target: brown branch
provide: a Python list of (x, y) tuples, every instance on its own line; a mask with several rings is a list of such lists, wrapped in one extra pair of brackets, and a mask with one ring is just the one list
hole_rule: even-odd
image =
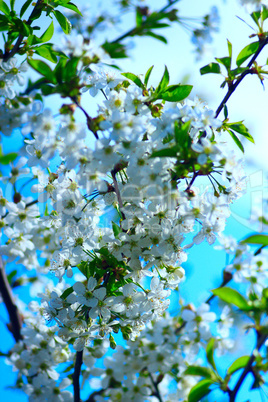
[(16, 342), (23, 339), (21, 334), (22, 320), (17, 307), (14, 300), (12, 290), (7, 278), (2, 258), (0, 255), (0, 290), (1, 294), (9, 315), (10, 323), (8, 327), (14, 338)]
[(81, 370), (81, 368), (83, 361), (83, 350), (76, 353), (75, 369), (72, 377), (73, 379), (74, 397), (74, 402), (79, 402), (81, 401), (80, 396), (80, 386), (79, 382)]
[(217, 118), (220, 113), (229, 99), (243, 79), (246, 75), (255, 73), (254, 71), (250, 70), (250, 68), (260, 53), (263, 49), (268, 43), (268, 37), (265, 39), (260, 40), (258, 49), (251, 59), (247, 65), (248, 70), (245, 70), (235, 82), (230, 85), (227, 93), (217, 109), (215, 114), (215, 118)]
[(229, 392), (229, 396), (230, 396), (229, 402), (234, 402), (237, 394), (243, 382), (246, 377), (252, 370), (252, 366), (256, 358), (255, 351), (259, 351), (265, 342), (267, 338), (267, 334), (263, 334), (259, 336), (258, 341), (256, 347), (252, 353), (250, 358), (241, 375), (239, 378), (233, 391)]
[[(15, 55), (19, 50), (20, 46), (25, 35), (21, 34), (20, 34), (16, 42), (11, 51), (5, 51), (5, 53), (0, 58), (2, 58), (5, 62)], [(44, 0), (38, 0), (33, 9), (26, 23), (29, 27), (31, 25), (33, 21), (37, 11), (40, 6), (42, 5), (43, 1)]]

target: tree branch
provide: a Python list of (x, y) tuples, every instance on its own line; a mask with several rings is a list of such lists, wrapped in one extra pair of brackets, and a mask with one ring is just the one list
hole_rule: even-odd
[[(147, 19), (139, 27), (135, 27), (131, 29), (124, 34), (119, 37), (111, 42), (112, 43), (118, 43), (122, 41), (124, 39), (130, 36), (133, 36), (142, 30), (143, 27), (146, 26)], [(169, 0), (167, 5), (160, 9), (157, 13), (160, 13), (165, 11), (170, 7), (179, 1), (181, 0)]]
[(83, 350), (76, 353), (75, 369), (72, 377), (73, 379), (74, 397), (74, 402), (79, 402), (81, 401), (80, 396), (80, 386), (79, 382), (81, 370), (81, 368), (83, 361)]
[[(227, 93), (217, 109), (215, 114), (215, 118), (217, 118), (224, 106), (227, 102), (238, 86), (246, 75), (255, 73), (251, 70), (245, 70), (235, 82), (230, 85)], [(258, 49), (251, 59), (247, 65), (248, 68), (250, 68), (260, 53), (263, 49), (268, 43), (268, 36), (266, 39), (260, 40)]]
[(230, 397), (229, 402), (234, 402), (237, 394), (244, 380), (251, 370), (252, 369), (252, 365), (256, 359), (255, 352), (260, 350), (267, 338), (267, 334), (263, 334), (259, 336), (259, 338), (256, 347), (252, 353), (252, 354), (249, 360), (237, 382), (235, 388), (229, 394)]
[(155, 395), (158, 398), (159, 402), (163, 402), (163, 400), (161, 396), (160, 391), (159, 391), (157, 382), (154, 380), (152, 375), (148, 370), (149, 376), (153, 385), (155, 389), (154, 397)]
[[(11, 51), (5, 51), (5, 53), (1, 56), (0, 57), (1, 58), (6, 62), (7, 61), (17, 53), (24, 37), (25, 35), (20, 34), (16, 42)], [(34, 19), (34, 17), (38, 9), (41, 5), (43, 2), (43, 0), (38, 0), (35, 5), (26, 23), (29, 27), (31, 25)]]
[(14, 338), (16, 342), (23, 339), (21, 334), (22, 320), (17, 307), (14, 300), (12, 290), (8, 281), (5, 270), (2, 258), (0, 255), (0, 290), (1, 294), (9, 315), (10, 323), (8, 327)]

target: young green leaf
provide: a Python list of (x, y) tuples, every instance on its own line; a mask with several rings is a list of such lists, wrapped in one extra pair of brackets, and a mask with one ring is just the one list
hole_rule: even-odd
[(232, 43), (227, 39), (228, 53), (230, 58), (232, 58)]
[(62, 298), (60, 299), (66, 299), (67, 297), (68, 296), (74, 291), (72, 285), (71, 287), (66, 289), (62, 294), (60, 297)]
[(171, 148), (161, 149), (161, 150), (153, 152), (150, 157), (152, 158), (155, 157), (177, 157), (178, 149), (177, 147), (173, 147)]
[(20, 18), (22, 18), (22, 17), (29, 6), (31, 5), (32, 1), (33, 0), (27, 0), (22, 6), (21, 10), (20, 11)]
[(213, 368), (216, 372), (216, 366), (214, 360), (214, 356), (215, 343), (215, 339), (213, 338), (211, 338), (207, 345), (206, 349), (206, 353), (207, 359), (209, 363)]
[(139, 87), (142, 89), (146, 89), (144, 85), (140, 79), (139, 77), (132, 73), (121, 73), (121, 75), (125, 76), (127, 78), (132, 81)]
[(234, 131), (235, 131), (242, 135), (246, 138), (253, 143), (254, 143), (254, 139), (253, 138), (249, 132), (246, 126), (241, 122), (236, 122), (238, 123), (232, 123), (228, 124), (228, 127)]
[(5, 165), (7, 165), (12, 162), (17, 158), (18, 155), (19, 154), (11, 152), (13, 153), (9, 153), (5, 155), (0, 156), (0, 164)]
[(63, 5), (63, 4), (60, 5), (66, 8), (70, 9), (75, 12), (81, 16), (83, 16), (81, 12), (75, 4), (71, 2), (69, 2)]
[(34, 49), (35, 53), (48, 60), (54, 63), (57, 63), (57, 57), (56, 53), (53, 49), (52, 45), (50, 44), (46, 44), (42, 45), (32, 49), (33, 51)]
[(251, 308), (248, 304), (247, 300), (237, 291), (234, 289), (227, 287), (221, 287), (223, 288), (219, 288), (212, 290), (212, 293), (217, 296), (223, 301), (234, 305), (240, 309), (244, 311), (248, 311), (252, 309)]
[(241, 241), (242, 245), (243, 243), (250, 244), (260, 244), (264, 246), (268, 246), (268, 235), (260, 234), (254, 234), (256, 235), (251, 235), (249, 236), (245, 239)]
[(244, 148), (241, 142), (237, 136), (235, 135), (233, 131), (229, 130), (227, 130), (230, 135), (236, 144), (243, 153), (244, 153)]
[(10, 11), (8, 5), (2, 0), (0, 0), (0, 11), (4, 13), (5, 15), (9, 15), (10, 13)]
[(258, 50), (259, 46), (259, 42), (253, 42), (242, 49), (238, 55), (236, 61), (236, 63), (238, 67), (243, 64), (244, 61), (246, 60)]
[(199, 366), (190, 366), (185, 370), (187, 371), (184, 371), (183, 375), (194, 375), (203, 377), (210, 378), (212, 377), (213, 373), (211, 370), (211, 369), (205, 367)]
[(163, 36), (155, 33), (151, 31), (147, 31), (149, 32), (146, 32), (146, 36), (150, 36), (166, 44), (168, 43), (167, 39)]
[(116, 239), (118, 236), (122, 231), (122, 230), (116, 223), (112, 221), (112, 224), (113, 232)]
[(60, 12), (57, 10), (53, 10), (53, 12), (64, 33), (69, 34), (71, 31), (72, 26), (71, 25), (70, 21)]
[(208, 395), (211, 391), (209, 388), (213, 383), (214, 382), (210, 379), (206, 379), (202, 380), (193, 387), (190, 392), (188, 396), (188, 402), (199, 402), (204, 396)]
[(48, 81), (53, 83), (56, 84), (57, 82), (51, 69), (47, 64), (40, 60), (34, 59), (30, 59), (30, 57), (27, 61), (30, 66), (42, 75), (47, 78)]
[(240, 357), (234, 361), (228, 369), (227, 372), (228, 375), (230, 375), (237, 371), (246, 366), (250, 358), (250, 356), (242, 356)]
[(212, 62), (207, 65), (201, 68), (200, 71), (201, 75), (204, 75), (210, 73), (220, 74), (221, 72), (220, 65), (218, 63)]
[(227, 70), (229, 70), (231, 66), (231, 57), (224, 57), (220, 58), (215, 58), (217, 62), (218, 61), (221, 64), (225, 66)]
[(145, 75), (145, 77), (144, 82), (146, 88), (148, 84), (148, 83), (152, 70), (154, 67), (155, 66), (151, 66), (147, 71)]
[(52, 38), (54, 31), (54, 29), (53, 20), (47, 29), (41, 36), (40, 38), (39, 38), (42, 43), (47, 42)]
[(175, 139), (176, 143), (180, 145), (184, 145), (185, 144), (188, 148), (188, 143), (189, 137), (188, 133), (191, 125), (191, 120), (189, 120), (180, 127), (179, 128), (178, 121), (175, 121), (174, 125), (174, 129)]
[(165, 90), (159, 94), (159, 98), (161, 95), (161, 99), (171, 102), (179, 102), (188, 97), (193, 87), (192, 85), (172, 85), (168, 87)]
[(158, 86), (155, 91), (156, 93), (160, 93), (164, 91), (167, 87), (169, 82), (169, 73), (167, 68), (165, 65), (165, 70), (160, 82)]

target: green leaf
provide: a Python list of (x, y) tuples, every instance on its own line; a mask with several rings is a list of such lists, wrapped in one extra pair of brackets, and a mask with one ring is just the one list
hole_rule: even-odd
[(253, 42), (242, 49), (240, 53), (238, 55), (236, 61), (236, 63), (238, 67), (243, 64), (244, 61), (246, 60), (258, 50), (259, 46), (259, 42)]
[(18, 154), (13, 152), (11, 153), (10, 153), (0, 156), (0, 164), (5, 165), (7, 165), (12, 162), (17, 158)]
[(122, 231), (122, 230), (116, 223), (112, 221), (112, 224), (113, 232), (116, 239), (118, 236)]
[(173, 148), (168, 148), (162, 149), (158, 151), (153, 152), (150, 157), (152, 158), (155, 157), (177, 157), (178, 149), (177, 147), (171, 147)]
[(64, 33), (69, 34), (71, 31), (72, 26), (71, 25), (70, 21), (60, 12), (57, 10), (53, 10), (53, 12)]
[(32, 49), (36, 52), (35, 53), (48, 60), (54, 63), (57, 63), (57, 59), (58, 60), (54, 50), (53, 49), (51, 44), (45, 44), (38, 47)]
[(234, 123), (228, 124), (228, 127), (233, 130), (244, 136), (246, 138), (253, 143), (254, 143), (254, 139), (253, 138), (249, 132), (247, 128), (242, 122), (237, 122), (239, 123)]
[(207, 345), (206, 349), (206, 353), (207, 359), (209, 363), (213, 368), (216, 372), (216, 366), (214, 360), (214, 356), (215, 343), (215, 339), (213, 338), (211, 338)]
[(188, 133), (191, 125), (191, 120), (189, 120), (180, 127), (179, 128), (178, 121), (175, 121), (174, 125), (174, 129), (175, 139), (176, 143), (182, 146), (182, 145), (186, 145), (186, 147), (188, 147), (188, 143), (189, 137)]
[(228, 109), (226, 104), (224, 104), (224, 116), (226, 120), (228, 117)]
[(65, 290), (60, 297), (63, 299), (65, 299), (74, 291), (72, 285), (71, 287)]
[(222, 300), (226, 302), (234, 305), (240, 309), (244, 311), (248, 311), (252, 309), (251, 308), (248, 304), (247, 300), (237, 291), (231, 288), (227, 287), (221, 287), (223, 288), (219, 288), (212, 290), (212, 293), (217, 296)]
[(68, 60), (64, 68), (63, 73), (63, 77), (66, 82), (77, 75), (77, 66), (79, 62), (80, 58), (78, 57), (72, 57), (72, 58)]
[(190, 392), (188, 396), (188, 402), (199, 402), (204, 396), (208, 395), (211, 391), (209, 388), (213, 383), (213, 381), (209, 379), (206, 379), (202, 380), (193, 387)]
[(259, 19), (261, 14), (259, 11), (257, 11), (250, 14), (250, 15), (253, 20), (257, 25), (260, 29)]
[(232, 43), (227, 39), (228, 53), (230, 58), (232, 58)]
[(236, 144), (243, 153), (244, 153), (244, 148), (241, 142), (237, 136), (235, 135), (233, 131), (229, 130), (227, 130), (230, 135)]
[(226, 67), (227, 71), (230, 69), (231, 65), (231, 57), (224, 57), (220, 58), (215, 58), (218, 62)]
[(31, 4), (33, 1), (31, 0), (27, 0), (22, 6), (21, 10), (20, 11), (20, 17), (21, 19), (27, 9)]
[(211, 378), (212, 374), (213, 374), (211, 370), (205, 367), (197, 366), (192, 365), (194, 366), (190, 366), (185, 370), (187, 371), (184, 371), (183, 375), (194, 375), (209, 378)]
[(240, 357), (234, 361), (228, 369), (227, 372), (228, 375), (230, 375), (237, 371), (246, 366), (250, 358), (250, 356), (242, 356)]
[(53, 72), (49, 66), (49, 65), (40, 60), (27, 58), (29, 59), (27, 59), (29, 65), (38, 72), (42, 75), (46, 77), (49, 82), (54, 82), (52, 83), (57, 84), (57, 82), (54, 76)]
[(160, 93), (162, 99), (166, 101), (173, 102), (179, 102), (188, 97), (193, 87), (192, 85), (172, 85), (168, 87), (167, 87), (165, 91)]
[(137, 6), (136, 11), (136, 26), (139, 27), (142, 25), (143, 20), (142, 15), (139, 8)]
[(153, 64), (147, 71), (145, 75), (145, 77), (144, 82), (146, 88), (148, 83), (153, 67), (154, 68)]
[(146, 36), (150, 36), (166, 44), (168, 43), (167, 39), (163, 36), (155, 33), (151, 31), (148, 31), (146, 34)]
[(13, 11), (14, 10), (15, 0), (10, 0), (11, 10)]
[(70, 9), (75, 12), (81, 16), (83, 16), (81, 12), (75, 4), (71, 2), (68, 3), (63, 5), (63, 4), (60, 5), (66, 8)]
[(134, 74), (130, 73), (121, 73), (121, 75), (125, 76), (127, 78), (132, 81), (139, 87), (142, 89), (145, 89), (145, 87), (143, 83), (142, 82), (139, 77)]
[(7, 4), (2, 0), (0, 0), (0, 12), (1, 10), (4, 14), (9, 15), (10, 15), (10, 10)]
[(201, 75), (204, 75), (210, 73), (220, 74), (221, 72), (220, 65), (218, 63), (212, 62), (207, 65), (201, 68), (200, 71)]
[(39, 38), (42, 43), (47, 42), (52, 38), (54, 31), (54, 27), (53, 20), (47, 29), (41, 36), (40, 38)]
[(265, 21), (268, 17), (268, 11), (267, 7), (263, 5), (262, 7), (261, 16), (262, 21)]
[(101, 47), (109, 54), (111, 58), (124, 58), (128, 57), (126, 53), (126, 48), (123, 44), (117, 43), (111, 43), (107, 41)]
[(242, 245), (243, 243), (250, 244), (260, 244), (264, 246), (268, 246), (268, 235), (260, 234), (254, 234), (256, 235), (251, 235), (249, 236), (245, 239), (241, 241)]
[(160, 82), (158, 86), (155, 91), (156, 93), (160, 93), (164, 91), (166, 89), (169, 82), (169, 73), (167, 68), (165, 65), (165, 70)]

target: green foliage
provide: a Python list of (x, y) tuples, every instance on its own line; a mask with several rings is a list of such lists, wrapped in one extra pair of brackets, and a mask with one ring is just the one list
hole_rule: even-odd
[(205, 379), (203, 380), (202, 380), (193, 387), (190, 392), (188, 396), (188, 402), (199, 402), (201, 399), (202, 398), (207, 395), (211, 392), (211, 389), (209, 388), (214, 382), (210, 379)]
[(210, 73), (220, 74), (221, 73), (220, 66), (218, 63), (212, 62), (207, 65), (201, 68), (200, 71), (201, 75), (204, 75)]
[(256, 235), (251, 235), (249, 236), (245, 239), (241, 241), (241, 243), (254, 244), (260, 244), (264, 246), (268, 246), (268, 235), (262, 234), (254, 234)]
[(3, 165), (7, 165), (11, 163), (17, 158), (18, 154), (13, 152), (11, 153), (9, 153), (4, 155), (0, 155), (0, 166), (1, 164)]
[(239, 308), (240, 310), (245, 311), (250, 311), (251, 307), (248, 303), (246, 299), (237, 291), (231, 288), (227, 287), (223, 287), (212, 290), (212, 293), (216, 296), (217, 296), (222, 300), (230, 304), (232, 304)]
[(186, 370), (185, 372), (184, 370), (184, 375), (191, 375), (203, 377), (207, 378), (211, 378), (214, 373), (209, 369), (205, 367), (200, 366), (196, 366), (192, 365), (194, 366), (189, 366)]
[(71, 25), (70, 21), (60, 12), (57, 10), (53, 10), (53, 14), (54, 14), (64, 33), (69, 34), (71, 31), (72, 26)]
[(258, 50), (259, 46), (259, 42), (253, 42), (242, 49), (238, 55), (236, 61), (236, 63), (238, 67), (242, 65), (244, 62), (245, 61)]
[(211, 338), (207, 345), (206, 350), (206, 354), (207, 360), (214, 370), (217, 371), (216, 368), (216, 366), (214, 361), (214, 357), (215, 343), (217, 341), (213, 338)]
[(231, 375), (237, 371), (245, 367), (247, 364), (250, 358), (250, 356), (242, 356), (238, 358), (231, 364), (232, 365), (228, 368), (227, 373), (229, 375)]
[(145, 87), (143, 83), (142, 82), (139, 77), (132, 73), (122, 73), (123, 77), (124, 76), (135, 83), (136, 85), (142, 89), (145, 89)]
[(0, 0), (0, 11), (7, 15), (11, 14), (10, 13), (10, 11), (8, 5), (2, 0)]

